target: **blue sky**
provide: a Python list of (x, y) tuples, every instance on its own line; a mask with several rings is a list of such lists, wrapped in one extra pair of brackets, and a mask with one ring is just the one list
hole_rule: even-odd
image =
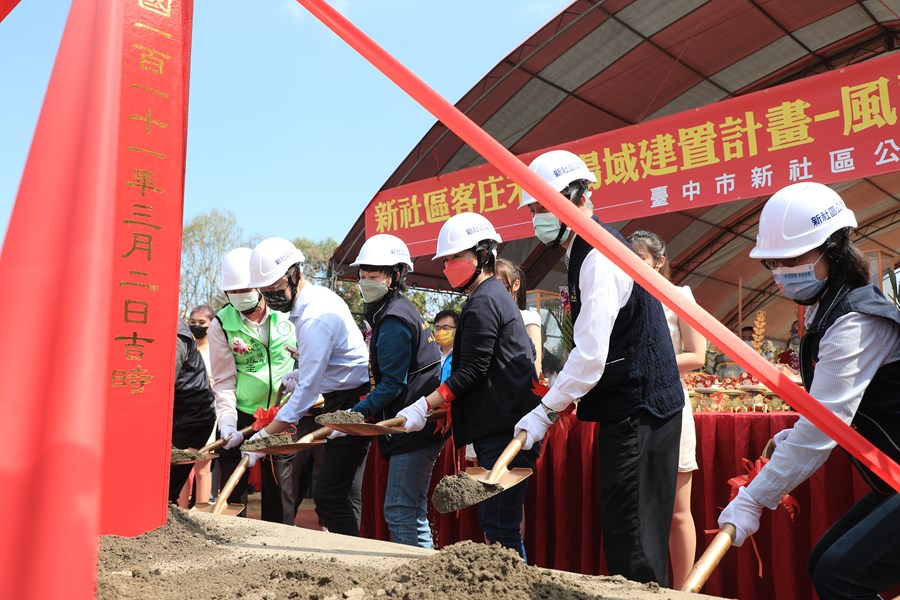
[[(361, 211), (400, 162), (436, 120), (293, 0), (205, 0), (195, 1), (184, 221), (215, 208), (233, 212), (247, 235), (342, 239)], [(454, 103), (507, 54), (567, 6), (572, 0), (339, 0), (331, 4), (449, 101)], [(0, 96), (0, 235), (4, 236), (70, 2), (63, 0), (23, 0), (0, 25), (0, 76), (4, 91)]]

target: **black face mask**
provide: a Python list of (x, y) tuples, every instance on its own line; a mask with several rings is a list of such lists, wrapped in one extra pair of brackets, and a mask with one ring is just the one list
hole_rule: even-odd
[[(262, 292), (262, 295), (270, 309), (280, 312), (289, 312), (291, 309), (297, 296), (297, 290), (299, 282), (299, 275), (293, 272), (293, 266), (287, 273), (288, 286), (283, 290)], [(289, 288), (291, 292), (291, 299), (287, 299), (286, 292)]]
[(190, 329), (193, 335), (197, 339), (201, 339), (207, 336), (207, 327), (198, 325), (189, 325)]

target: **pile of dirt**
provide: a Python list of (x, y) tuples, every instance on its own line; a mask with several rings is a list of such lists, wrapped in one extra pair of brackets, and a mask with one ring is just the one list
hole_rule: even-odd
[(441, 513), (449, 513), (478, 503), (503, 491), (503, 488), (498, 485), (480, 482), (463, 473), (459, 473), (455, 475), (442, 478), (436, 487), (432, 496), (432, 501), (436, 510)]
[(172, 463), (177, 463), (200, 460), (209, 457), (209, 454), (202, 453), (197, 450), (185, 449), (179, 449), (172, 446), (170, 461)]
[(342, 410), (329, 413), (322, 414), (315, 418), (316, 424), (327, 426), (333, 424), (363, 424), (365, 420), (364, 416), (360, 413), (347, 410)]
[(292, 436), (287, 434), (276, 434), (263, 438), (259, 438), (252, 441), (245, 442), (241, 447), (241, 451), (254, 451), (267, 448), (292, 444), (293, 440)]
[(261, 600), (297, 599), (334, 600), (376, 598), (414, 600), (469, 600), (474, 596), (500, 600), (529, 598), (575, 600), (594, 598), (614, 600), (661, 600), (665, 598), (689, 598), (682, 593), (627, 581), (620, 577), (590, 577), (526, 566), (514, 551), (465, 541), (436, 552), (244, 519), (200, 515), (173, 508), (165, 526), (134, 538), (107, 536), (101, 537), (97, 598), (101, 600), (125, 599), (186, 600), (222, 599)]

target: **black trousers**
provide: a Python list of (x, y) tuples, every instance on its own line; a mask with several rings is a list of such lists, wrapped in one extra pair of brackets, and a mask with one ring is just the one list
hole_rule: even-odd
[[(261, 470), (261, 519), (266, 521), (293, 525), (295, 514), (294, 501), (297, 471), (294, 467), (296, 454), (288, 455), (268, 455), (258, 463)], [(241, 446), (228, 450), (220, 450), (219, 466), (221, 470), (221, 481), (223, 486), (234, 471), (241, 459)], [(249, 469), (242, 477), (230, 496), (228, 502), (247, 505), (247, 493), (249, 474)], [(238, 430), (247, 427), (255, 421), (252, 415), (238, 411)], [(245, 510), (240, 516), (246, 516)]]
[[(205, 446), (216, 418), (212, 415), (208, 420), (183, 426), (173, 425), (172, 434), (172, 446), (181, 449), (193, 448), (198, 449)], [(170, 474), (168, 498), (169, 503), (176, 503), (182, 489), (190, 474), (193, 464), (179, 465), (171, 464), (170, 469)]]
[(604, 552), (610, 575), (620, 574), (633, 581), (644, 582), (654, 581), (663, 587), (668, 587), (668, 544), (674, 505), (681, 424), (681, 411), (668, 419), (660, 419), (641, 409), (624, 420), (616, 422), (603, 422), (599, 429), (598, 444), (600, 464), (601, 514)]
[[(318, 478), (314, 495), (317, 513), (321, 522), (330, 532), (354, 536), (359, 536), (362, 479), (365, 468), (367, 452), (372, 438), (359, 436), (348, 436), (326, 441), (322, 467), (318, 474)], [(367, 383), (352, 390), (331, 392), (325, 395), (324, 413), (348, 409), (357, 403), (370, 390)]]

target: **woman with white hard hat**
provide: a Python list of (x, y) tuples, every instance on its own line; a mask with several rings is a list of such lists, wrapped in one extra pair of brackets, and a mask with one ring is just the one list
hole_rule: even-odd
[[(532, 385), (535, 374), (530, 343), (518, 308), (506, 288), (494, 275), (497, 244), (502, 240), (490, 222), (482, 214), (462, 213), (449, 218), (439, 231), (435, 260), (444, 259), (444, 275), (453, 288), (469, 296), (459, 317), (452, 355), (451, 377), (432, 392), (397, 414), (407, 418), (406, 427), (409, 432), (423, 429), (428, 412), (446, 402), (450, 404), (454, 443), (457, 449), (473, 443), (479, 466), (490, 469), (513, 437), (513, 425), (539, 402)], [(527, 485), (511, 488), (480, 503), (480, 521), (487, 540), (515, 550), (525, 557), (520, 528)], [(532, 468), (538, 455), (538, 448), (519, 453), (509, 466)]]
[[(434, 390), (440, 383), (440, 350), (423, 318), (411, 301), (403, 295), (407, 273), (414, 269), (407, 245), (396, 236), (378, 233), (365, 242), (352, 266), (358, 267), (360, 293), (365, 303), (365, 319), (373, 331), (369, 345), (370, 357), (370, 370), (374, 387), (352, 410), (377, 421), (393, 418), (401, 410), (423, 395)], [(384, 506), (384, 515), (394, 543), (431, 548), (433, 543), (428, 516), (428, 489), (435, 461), (443, 446), (443, 437), (434, 423), (429, 423), (420, 431), (404, 435), (382, 436), (378, 438), (379, 451), (390, 462)]]
[[(780, 292), (798, 304), (810, 306), (805, 316), (806, 332), (800, 346), (801, 373), (805, 387), (813, 397), (895, 461), (900, 458), (900, 310), (869, 282), (868, 260), (850, 240), (851, 230), (857, 226), (855, 215), (838, 194), (823, 184), (804, 182), (785, 187), (770, 198), (762, 210), (755, 248), (749, 253), (771, 271)], [(808, 558), (808, 573), (821, 600), (844, 598), (879, 598), (878, 593), (900, 583), (900, 495), (885, 482), (854, 460), (872, 490), (842, 516), (821, 538)], [(734, 545), (741, 546), (749, 535), (757, 531), (763, 507), (776, 508), (782, 497), (813, 474), (826, 460), (836, 443), (802, 416), (793, 427), (775, 435), (776, 448), (769, 462), (720, 514), (719, 524), (731, 523), (737, 528)]]
[[(303, 272), (304, 256), (288, 239), (274, 237), (263, 240), (253, 250), (250, 257), (250, 286), (259, 289), (270, 308), (288, 313), (290, 321), (295, 325), (299, 368), (282, 379), (291, 396), (278, 412), (274, 420), (250, 439), (256, 439), (279, 433), (300, 420), (322, 394), (324, 398), (323, 412), (351, 409), (369, 390), (368, 352), (361, 332), (344, 300), (330, 289), (307, 282)], [(347, 436), (339, 439), (329, 439), (325, 445), (323, 463), (319, 471), (314, 494), (317, 512), (324, 526), (331, 532), (358, 536), (361, 510), (361, 486), (370, 437)], [(258, 453), (248, 453), (253, 461)]]

